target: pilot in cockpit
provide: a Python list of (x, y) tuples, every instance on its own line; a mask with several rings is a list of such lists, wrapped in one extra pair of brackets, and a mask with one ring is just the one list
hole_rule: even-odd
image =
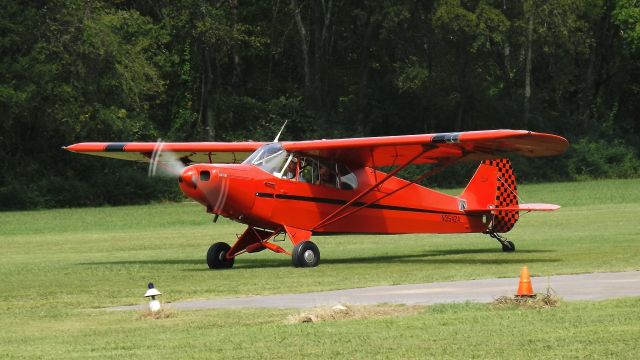
[(328, 167), (321, 163), (319, 173), (319, 178), (317, 184), (325, 185), (327, 186), (336, 187), (336, 177), (334, 173)]
[(283, 171), (282, 178), (289, 179), (295, 179), (296, 177), (298, 160), (294, 157), (292, 157), (288, 163), (286, 169)]

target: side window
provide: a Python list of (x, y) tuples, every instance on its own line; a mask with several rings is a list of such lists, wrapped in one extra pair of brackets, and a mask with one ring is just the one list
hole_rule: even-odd
[(314, 171), (313, 168), (313, 162), (308, 158), (302, 157), (292, 154), (287, 158), (281, 171), (273, 174), (276, 176), (284, 179), (295, 180), (302, 182), (309, 182), (309, 180), (313, 178)]
[(344, 165), (338, 164), (337, 168), (338, 172), (339, 183), (340, 189), (347, 190), (355, 190), (358, 184), (357, 182), (357, 178), (353, 172)]
[(315, 184), (318, 182), (318, 178), (319, 164), (315, 159), (308, 157), (300, 157), (300, 164), (298, 178), (299, 181), (304, 182)]
[(290, 155), (285, 161), (281, 171), (274, 173), (274, 175), (281, 178), (293, 180), (296, 179), (298, 164), (298, 159), (294, 155)]
[(317, 185), (321, 185), (344, 190), (353, 190), (357, 188), (357, 177), (346, 166), (329, 161), (320, 160), (310, 157), (303, 157), (299, 156), (297, 159), (297, 180), (301, 182), (305, 182)]
[(335, 188), (339, 188), (339, 178), (336, 171), (337, 169), (336, 164), (332, 162), (320, 162), (319, 164), (318, 179), (317, 184), (331, 187)]

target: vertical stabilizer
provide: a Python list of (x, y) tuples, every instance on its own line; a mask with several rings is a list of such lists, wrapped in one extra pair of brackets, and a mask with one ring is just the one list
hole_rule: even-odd
[(497, 159), (495, 160), (484, 160), (479, 166), (474, 175), (460, 197), (467, 202), (467, 208), (476, 212), (480, 209), (487, 209), (487, 213), (493, 216), (486, 232), (495, 233), (505, 233), (511, 230), (519, 218), (519, 211), (495, 210), (490, 210), (493, 208), (512, 208), (518, 206), (517, 186), (514, 172), (509, 159)]

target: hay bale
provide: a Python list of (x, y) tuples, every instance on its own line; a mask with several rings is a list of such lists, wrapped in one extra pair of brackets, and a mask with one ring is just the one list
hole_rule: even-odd
[(358, 319), (367, 319), (394, 316), (401, 316), (415, 314), (422, 310), (423, 306), (384, 305), (370, 306), (355, 306), (347, 304), (338, 304), (331, 307), (319, 307), (308, 310), (298, 314), (294, 314), (287, 317), (286, 323), (292, 324), (303, 323), (315, 323), (325, 321), (336, 321)]
[(537, 309), (556, 307), (560, 305), (561, 300), (550, 286), (545, 293), (537, 293), (532, 297), (519, 297), (515, 296), (511, 297), (503, 296), (496, 299), (492, 302), (492, 306), (499, 308), (512, 307), (530, 308)]
[(139, 318), (142, 319), (148, 319), (157, 320), (175, 317), (177, 313), (173, 310), (165, 306), (160, 309), (160, 310), (153, 312), (148, 309), (145, 310), (140, 313)]

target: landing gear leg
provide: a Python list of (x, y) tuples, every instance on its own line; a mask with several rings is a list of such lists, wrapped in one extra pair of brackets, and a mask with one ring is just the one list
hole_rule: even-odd
[(509, 240), (497, 233), (489, 233), (490, 236), (498, 241), (502, 246), (502, 251), (505, 252), (514, 252), (515, 250), (515, 246), (513, 242)]

